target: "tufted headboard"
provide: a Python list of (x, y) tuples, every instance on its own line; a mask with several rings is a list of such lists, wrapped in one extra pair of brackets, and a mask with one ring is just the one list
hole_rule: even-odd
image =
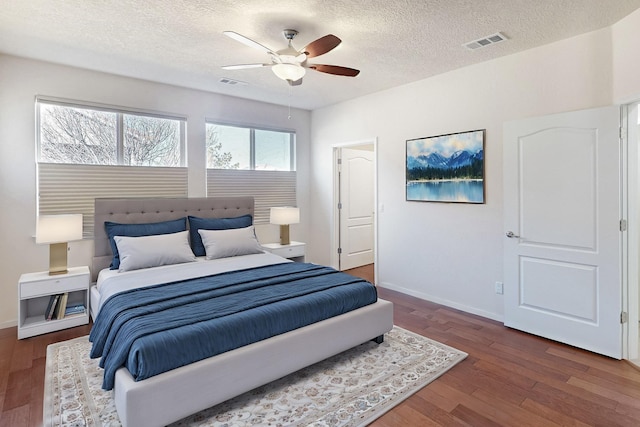
[(96, 280), (98, 273), (103, 269), (109, 267), (112, 257), (111, 249), (104, 225), (105, 221), (130, 224), (159, 222), (186, 217), (190, 215), (205, 218), (230, 218), (249, 214), (254, 216), (254, 197), (215, 197), (213, 198), (109, 198), (95, 199), (94, 254), (92, 265), (92, 281)]

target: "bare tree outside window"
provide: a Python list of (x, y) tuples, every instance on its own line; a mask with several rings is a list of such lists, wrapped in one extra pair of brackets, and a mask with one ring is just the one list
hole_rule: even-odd
[(180, 166), (180, 123), (176, 120), (163, 119), (151, 117), (128, 115), (123, 115), (124, 148), (123, 159), (123, 164), (134, 166)]
[[(40, 161), (54, 163), (176, 167), (181, 166), (181, 120), (153, 117), (69, 106), (40, 103)], [(122, 130), (118, 130), (118, 122), (121, 118)]]
[(231, 152), (223, 152), (218, 130), (216, 126), (207, 125), (207, 136), (206, 146), (207, 150), (207, 167), (217, 169), (239, 169), (240, 165), (239, 162), (232, 163), (233, 157)]
[(116, 149), (116, 139), (117, 117), (116, 113), (45, 104), (40, 104), (40, 160), (45, 162), (58, 163), (91, 164), (113, 165), (117, 164)]
[(247, 127), (206, 123), (207, 151), (207, 167), (213, 169), (234, 169), (251, 170), (290, 171), (295, 170), (295, 136), (292, 132), (265, 130)]

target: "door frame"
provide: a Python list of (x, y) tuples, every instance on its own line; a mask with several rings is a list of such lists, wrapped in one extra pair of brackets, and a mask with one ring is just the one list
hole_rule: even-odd
[(623, 329), (623, 359), (640, 361), (639, 347), (640, 343), (639, 335), (640, 305), (640, 184), (640, 142), (638, 132), (638, 126), (630, 122), (631, 116), (637, 120), (640, 107), (640, 101), (621, 105), (622, 172), (623, 194), (622, 193), (623, 212), (627, 221), (627, 233), (623, 233), (622, 262), (622, 284), (623, 308), (628, 314), (628, 321), (622, 325)]
[(333, 184), (332, 207), (332, 221), (331, 258), (331, 266), (336, 269), (339, 269), (339, 258), (338, 249), (340, 246), (340, 215), (338, 207), (338, 203), (340, 195), (338, 157), (339, 149), (344, 148), (357, 149), (363, 146), (373, 146), (374, 170), (374, 224), (373, 228), (374, 238), (374, 279), (376, 283), (378, 282), (378, 187), (378, 142), (377, 137), (370, 138), (351, 142), (337, 143), (332, 145), (332, 158), (333, 170), (332, 174)]

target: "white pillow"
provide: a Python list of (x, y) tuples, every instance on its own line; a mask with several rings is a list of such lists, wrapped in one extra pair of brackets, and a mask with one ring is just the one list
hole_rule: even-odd
[(199, 229), (198, 232), (202, 239), (205, 249), (207, 260), (244, 255), (262, 253), (263, 251), (256, 238), (253, 226), (243, 228), (222, 230), (211, 230)]
[(120, 262), (119, 271), (121, 272), (157, 266), (197, 261), (190, 247), (188, 237), (188, 231), (174, 233), (139, 237), (119, 236), (113, 236), (120, 256)]

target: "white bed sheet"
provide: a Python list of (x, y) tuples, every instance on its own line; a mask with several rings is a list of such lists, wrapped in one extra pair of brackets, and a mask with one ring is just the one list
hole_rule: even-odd
[(162, 266), (124, 272), (116, 270), (103, 269), (98, 276), (95, 288), (91, 294), (91, 311), (94, 318), (98, 313), (103, 302), (113, 295), (128, 290), (153, 285), (200, 277), (237, 270), (283, 263), (292, 261), (266, 251), (265, 253), (247, 255), (211, 260), (200, 258), (194, 262)]

